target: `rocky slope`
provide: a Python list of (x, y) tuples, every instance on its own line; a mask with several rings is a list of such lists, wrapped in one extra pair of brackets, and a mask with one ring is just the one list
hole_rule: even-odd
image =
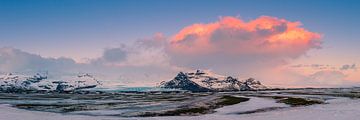
[(255, 90), (266, 89), (266, 87), (259, 82), (252, 78), (247, 79), (243, 81), (240, 81), (236, 78), (229, 76), (225, 76), (219, 75), (206, 71), (197, 70), (196, 72), (188, 72), (186, 73), (182, 72), (178, 73), (176, 77), (175, 78), (171, 80), (166, 82), (164, 81), (160, 83), (160, 87), (164, 88), (177, 89), (187, 90), (195, 92), (216, 91), (240, 91)]
[(101, 84), (100, 83), (99, 81), (95, 79), (92, 75), (86, 74), (82, 74), (75, 76), (70, 77), (63, 80), (48, 79), (47, 75), (36, 74), (35, 76), (20, 75), (9, 73), (8, 74), (0, 75), (0, 91), (3, 92), (14, 92), (35, 91), (55, 91), (60, 92), (77, 90), (81, 89), (92, 88), (96, 87)]

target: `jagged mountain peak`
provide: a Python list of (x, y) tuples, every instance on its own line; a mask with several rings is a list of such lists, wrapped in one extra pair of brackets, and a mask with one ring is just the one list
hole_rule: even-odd
[(230, 76), (225, 76), (216, 74), (210, 71), (197, 70), (194, 72), (179, 72), (174, 79), (171, 80), (167, 82), (164, 81), (160, 83), (160, 87), (167, 88), (171, 88), (187, 90), (192, 91), (231, 91), (248, 90), (252, 90), (265, 89), (266, 87), (262, 85), (258, 80), (257, 82), (254, 78), (250, 78), (243, 81), (239, 81), (237, 78)]

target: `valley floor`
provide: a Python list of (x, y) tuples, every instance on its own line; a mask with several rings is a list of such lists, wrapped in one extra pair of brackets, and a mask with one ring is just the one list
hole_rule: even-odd
[[(328, 104), (317, 105), (300, 107), (291, 108), (287, 108), (269, 111), (250, 114), (241, 114), (243, 115), (233, 114), (243, 111), (241, 107), (250, 107), (254, 108), (259, 107), (263, 107), (255, 105), (257, 103), (261, 101), (250, 101), (247, 103), (242, 103), (232, 106), (221, 108), (219, 113), (209, 114), (201, 116), (194, 116), (186, 117), (188, 116), (172, 117), (164, 117), (150, 118), (156, 120), (169, 120), (167, 119), (176, 120), (187, 120), (191, 119), (202, 120), (358, 120), (360, 117), (360, 100), (353, 100), (346, 98), (340, 98), (338, 99), (329, 100)], [(270, 106), (272, 105), (266, 104), (265, 105)]]
[[(342, 97), (326, 96), (323, 98), (327, 99), (325, 104), (317, 104), (308, 106), (304, 106), (290, 107), (290, 105), (285, 104), (277, 102), (273, 99), (263, 97), (251, 96), (247, 96), (251, 100), (237, 104), (214, 109), (217, 111), (213, 113), (195, 116), (176, 116), (154, 117), (128, 117), (106, 116), (99, 116), (85, 115), (62, 113), (37, 111), (21, 109), (15, 108), (8, 104), (0, 104), (0, 120), (123, 120), (121, 119), (128, 120), (187, 120), (191, 119), (198, 120), (356, 120), (360, 118), (360, 100), (346, 97)], [(310, 95), (306, 97), (312, 97), (315, 95)], [(303, 96), (301, 95), (292, 95), (295, 96)]]

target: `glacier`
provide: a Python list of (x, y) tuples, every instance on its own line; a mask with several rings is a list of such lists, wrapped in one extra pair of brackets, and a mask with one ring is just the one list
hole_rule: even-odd
[(61, 79), (49, 79), (47, 75), (48, 74), (42, 74), (38, 73), (32, 76), (30, 75), (17, 74), (11, 73), (6, 74), (0, 75), (0, 91), (3, 92), (16, 92), (14, 93), (21, 92), (55, 92), (53, 91), (62, 92), (71, 91), (83, 89), (94, 88), (101, 84), (101, 82), (99, 81), (93, 76), (89, 74), (79, 74), (75, 76), (69, 76), (65, 78)]

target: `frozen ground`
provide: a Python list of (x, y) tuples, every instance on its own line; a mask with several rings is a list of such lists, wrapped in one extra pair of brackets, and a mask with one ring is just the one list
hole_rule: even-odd
[(85, 116), (77, 115), (64, 115), (57, 113), (43, 112), (35, 111), (31, 111), (20, 109), (14, 108), (9, 105), (5, 104), (1, 104), (3, 105), (0, 105), (0, 120), (95, 120), (104, 119), (100, 117)]
[[(102, 114), (110, 114), (107, 112), (112, 112), (116, 113), (117, 109), (103, 109), (92, 111), (86, 111), (64, 112), (65, 113), (57, 112), (48, 112), (20, 109), (13, 106), (20, 101), (14, 98), (13, 103), (8, 101), (8, 97), (1, 97), (0, 102), (4, 104), (0, 104), (0, 120), (187, 120), (191, 119), (198, 120), (360, 120), (360, 101), (358, 98), (359, 93), (352, 91), (353, 92), (345, 91), (339, 95), (339, 91), (335, 92), (320, 92), (324, 94), (318, 95), (320, 91), (305, 91), (305, 92), (309, 94), (305, 94), (303, 89), (296, 91), (286, 91), (279, 93), (278, 91), (262, 93), (231, 93), (233, 96), (246, 97), (251, 99), (248, 101), (233, 105), (223, 107), (215, 109), (216, 112), (197, 116), (176, 116), (154, 117), (132, 117), (110, 116), (102, 116)], [(280, 96), (303, 97), (318, 99), (325, 99), (325, 104), (318, 104), (307, 106), (300, 106), (294, 107), (287, 104), (277, 102), (272, 96)], [(20, 102), (30, 103), (32, 100), (34, 103), (41, 102), (41, 99), (33, 100), (23, 96), (29, 100), (23, 100), (21, 97)], [(211, 95), (200, 97), (202, 99), (188, 99), (192, 102), (205, 99), (203, 98), (215, 98)], [(98, 112), (102, 113), (80, 115), (81, 112), (87, 113)], [(160, 101), (160, 103), (167, 103), (163, 105), (173, 105), (165, 101)], [(149, 97), (158, 99), (159, 96), (146, 96)], [(195, 98), (200, 95), (192, 95), (191, 98)], [(180, 95), (177, 94), (176, 97), (180, 97), (184, 95)], [(127, 95), (128, 97), (135, 95)], [(124, 99), (122, 95), (120, 99)], [(174, 103), (178, 104), (175, 100)], [(350, 94), (346, 94), (344, 93), (352, 93)], [(186, 105), (192, 105), (186, 103)]]
[[(192, 116), (188, 117), (186, 116), (162, 117), (150, 118), (156, 120), (187, 120), (191, 119), (196, 120), (358, 120), (360, 117), (360, 100), (353, 100), (346, 98), (340, 98), (338, 99), (329, 100), (329, 104), (317, 105), (302, 107), (291, 108), (287, 108), (271, 111), (258, 113), (238, 115), (236, 114), (230, 114), (242, 111), (240, 104), (233, 106), (237, 106), (240, 108), (229, 106), (220, 110), (226, 111), (226, 113), (216, 114), (211, 114), (200, 116)], [(258, 107), (256, 104), (254, 107)], [(145, 120), (149, 118), (143, 119)]]
[(160, 117), (138, 118), (123, 118), (104, 116), (95, 116), (73, 115), (66, 115), (58, 113), (43, 112), (35, 111), (31, 111), (14, 108), (9, 105), (4, 105), (4, 104), (0, 106), (0, 119), (3, 120), (71, 120), (97, 120), (101, 119), (105, 120), (128, 119), (156, 120), (187, 120), (191, 119), (204, 120), (266, 120), (356, 120), (360, 118), (360, 101), (347, 98), (341, 98), (329, 100), (327, 104), (308, 106), (304, 107), (286, 108), (272, 111), (249, 114), (236, 115), (236, 113), (240, 112), (245, 111), (267, 107), (284, 107), (284, 105), (277, 103), (267, 99), (261, 98), (254, 98), (247, 102), (241, 103), (236, 105), (224, 107), (216, 110), (217, 113), (198, 116), (182, 116)]

